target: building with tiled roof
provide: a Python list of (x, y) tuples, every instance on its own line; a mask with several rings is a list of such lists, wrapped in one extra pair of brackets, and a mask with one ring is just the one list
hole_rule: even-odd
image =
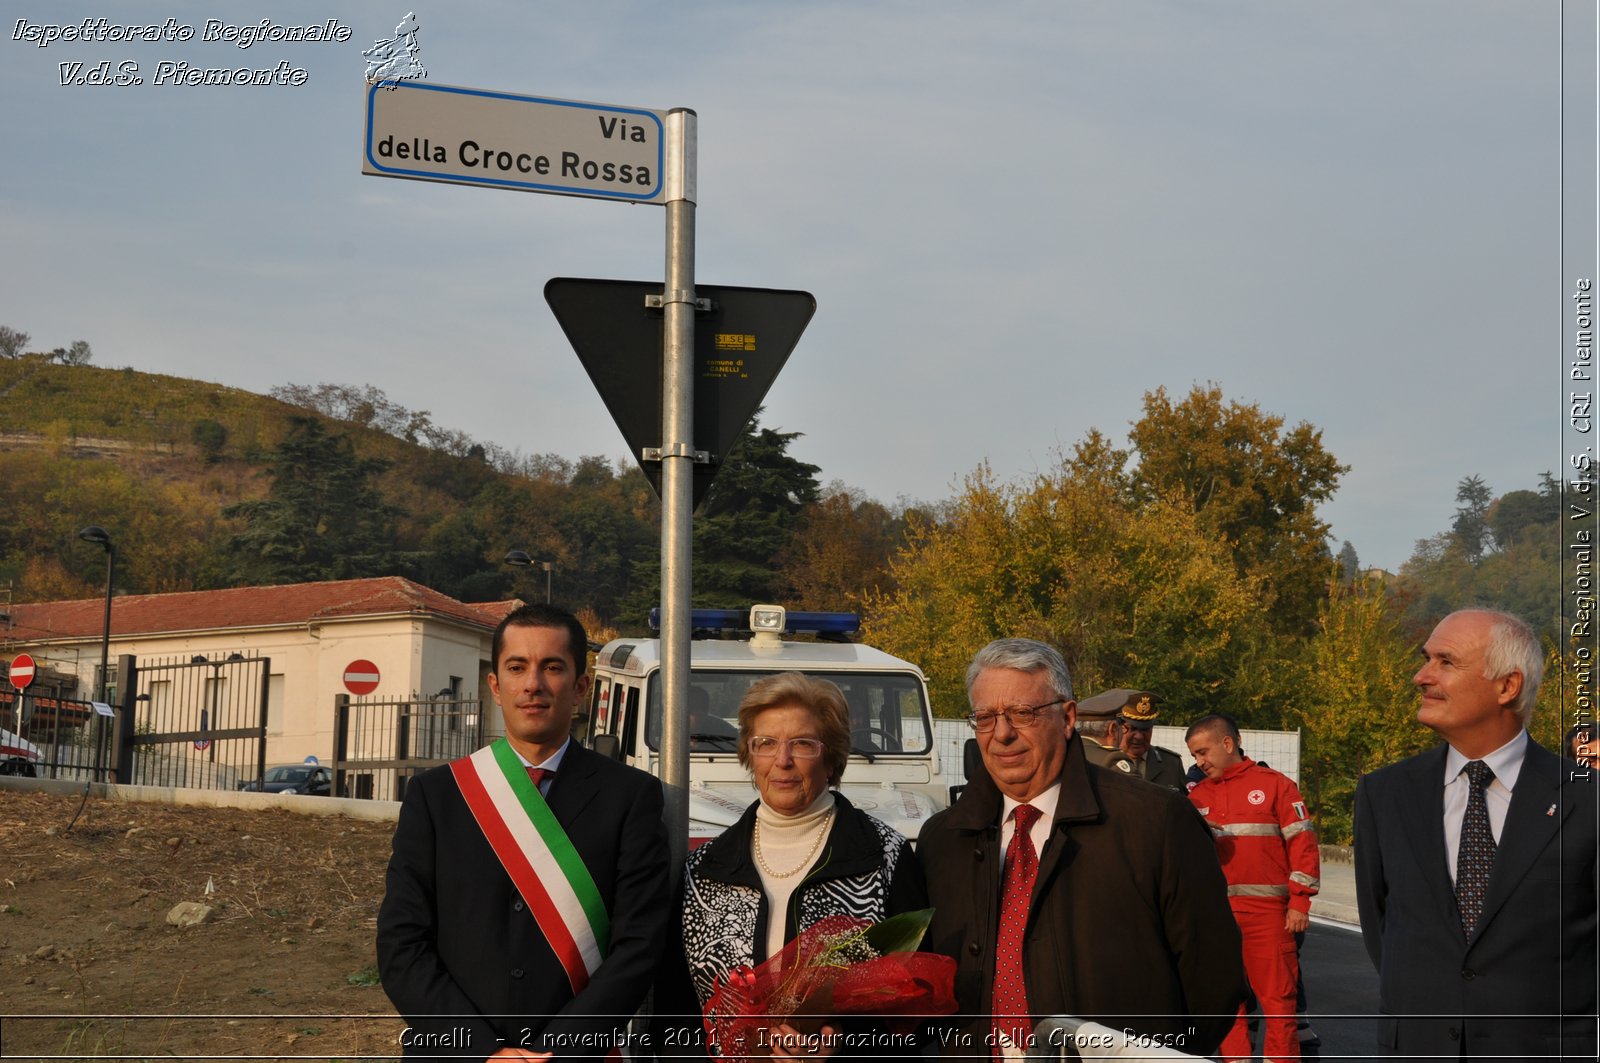
[[(130, 654), (141, 667), (218, 662), (210, 683), (219, 688), (228, 682), (221, 668), (231, 659), (266, 659), (268, 761), (280, 762), (333, 757), (335, 696), (345, 692), (344, 674), (354, 662), (371, 662), (379, 676), (373, 699), (452, 695), (459, 699), (485, 699), (492, 630), (520, 602), (465, 603), (399, 576), (341, 581), (113, 597), (109, 654), (114, 688), (118, 657)], [(63, 698), (89, 698), (96, 694), (106, 602), (98, 598), (9, 605), (9, 621), (0, 620), (0, 657), (7, 663), (22, 651), (36, 660), (39, 686)], [(155, 713), (165, 702), (182, 701), (179, 684), (162, 693), (142, 686), (140, 711)], [(221, 690), (203, 686), (201, 696), (220, 706), (228, 700)], [(155, 730), (196, 726), (152, 721)], [(10, 684), (0, 682), (0, 700), (9, 701)], [(113, 688), (106, 701), (119, 701)]]

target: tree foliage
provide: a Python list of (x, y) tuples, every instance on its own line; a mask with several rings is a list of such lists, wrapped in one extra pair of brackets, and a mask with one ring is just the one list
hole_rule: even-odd
[(833, 610), (858, 607), (867, 592), (892, 590), (894, 584), (890, 564), (896, 552), (905, 542), (905, 515), (896, 515), (881, 503), (835, 483), (824, 496), (802, 509), (791, 541), (780, 557), (782, 577), (788, 589), (784, 599), (798, 609)]
[(31, 340), (31, 334), (8, 326), (0, 326), (0, 357), (11, 359), (20, 357)]
[(1203, 526), (1229, 544), (1239, 576), (1258, 581), (1275, 630), (1288, 634), (1308, 634), (1314, 627), (1318, 608), (1333, 570), (1326, 541), (1329, 527), (1316, 508), (1331, 497), (1347, 468), (1323, 448), (1320, 431), (1304, 421), (1285, 431), (1283, 417), (1263, 412), (1257, 405), (1226, 402), (1218, 386), (1194, 387), (1181, 402), (1173, 402), (1162, 387), (1145, 395), (1144, 414), (1129, 433), (1139, 458), (1130, 483), (1139, 500), (1174, 499), (1197, 515)]
[(383, 498), (372, 480), (389, 465), (381, 459), (359, 457), (349, 436), (329, 433), (321, 419), (312, 417), (291, 418), (289, 434), (273, 453), (270, 468), (272, 483), (266, 499), (236, 503), (223, 511), (225, 517), (243, 519), (245, 526), (229, 543), (233, 557), (232, 578), (239, 583), (268, 584), (358, 578), (392, 573), (396, 564), (393, 530), (395, 511)]
[(1300, 763), (1302, 792), (1318, 814), (1319, 836), (1327, 843), (1348, 844), (1352, 832), (1354, 789), (1359, 776), (1432, 745), (1436, 737), (1416, 723), (1417, 693), (1410, 679), (1417, 669), (1416, 642), (1403, 632), (1382, 582), (1357, 580), (1353, 585), (1335, 585), (1319, 610), (1317, 630), (1299, 664), (1290, 724), (1303, 727)]
[(1163, 499), (1136, 506), (1112, 482), (1068, 465), (1023, 487), (998, 484), (985, 466), (970, 476), (946, 523), (912, 526), (909, 544), (892, 565), (895, 589), (867, 594), (869, 640), (918, 663), (928, 672), (939, 713), (952, 717), (965, 713), (964, 672), (974, 652), (996, 636), (1034, 637), (1061, 647), (1084, 694), (1117, 685), (1160, 690), (1181, 716), (1222, 708), (1250, 715), (1251, 695), (1233, 682), (1262, 614), (1259, 586), (1236, 572), (1226, 545), (1203, 528), (1191, 508)]
[(1457, 485), (1456, 498), (1458, 505), (1452, 527), (1455, 540), (1469, 564), (1477, 565), (1492, 544), (1487, 517), (1492, 495), (1490, 488), (1480, 477), (1474, 475), (1462, 479)]

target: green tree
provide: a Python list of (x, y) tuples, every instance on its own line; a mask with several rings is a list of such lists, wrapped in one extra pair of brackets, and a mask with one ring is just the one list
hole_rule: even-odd
[(223, 510), (224, 517), (242, 519), (245, 527), (229, 541), (232, 558), (231, 579), (240, 584), (267, 584), (355, 578), (391, 574), (400, 560), (394, 549), (394, 508), (387, 504), (372, 481), (389, 465), (382, 459), (358, 457), (348, 435), (329, 435), (321, 419), (313, 417), (291, 417), (288, 435), (272, 454), (269, 469), (272, 481), (267, 498), (236, 503)]
[(1477, 565), (1492, 545), (1487, 517), (1492, 494), (1490, 489), (1480, 477), (1474, 475), (1464, 478), (1458, 484), (1455, 499), (1459, 503), (1452, 526), (1452, 531), (1468, 562)]
[(204, 418), (194, 422), (191, 428), (191, 440), (199, 449), (206, 465), (216, 464), (221, 458), (222, 450), (226, 445), (228, 437), (228, 429), (214, 419)]
[(1355, 581), (1360, 576), (1360, 567), (1357, 553), (1350, 541), (1345, 540), (1337, 557), (1340, 570), (1341, 581), (1347, 585)]
[(1526, 532), (1537, 534), (1551, 534), (1544, 526), (1556, 524), (1560, 518), (1560, 494), (1558, 485), (1537, 491), (1517, 490), (1508, 492), (1495, 501), (1489, 508), (1485, 518), (1495, 542), (1503, 549), (1510, 547)]
[(1283, 418), (1263, 412), (1258, 406), (1225, 401), (1219, 387), (1194, 387), (1185, 399), (1174, 404), (1163, 387), (1145, 395), (1144, 414), (1129, 433), (1139, 459), (1131, 475), (1132, 491), (1138, 500), (1175, 499), (1200, 517), (1202, 526), (1229, 544), (1239, 576), (1259, 581), (1273, 627), (1281, 633), (1305, 635), (1314, 629), (1318, 608), (1334, 570), (1326, 541), (1329, 527), (1316, 508), (1332, 496), (1346, 467), (1324, 449), (1319, 431), (1305, 421), (1285, 431)]

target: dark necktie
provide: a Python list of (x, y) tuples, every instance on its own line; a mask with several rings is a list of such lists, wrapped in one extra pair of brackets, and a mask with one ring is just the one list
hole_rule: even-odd
[[(1020, 1050), (1027, 1051), (1031, 1022), (1023, 970), (1023, 941), (1031, 895), (1037, 873), (1037, 856), (1029, 830), (1041, 813), (1031, 805), (1018, 805), (1014, 811), (1015, 829), (1007, 850), (1001, 890), (1000, 922), (997, 938), (993, 1011), (995, 1032), (1006, 1036)], [(1001, 1055), (998, 1044), (994, 1056)]]
[(538, 789), (546, 778), (553, 777), (555, 770), (542, 768), (528, 767), (527, 770), (529, 777)]
[(1481, 915), (1496, 851), (1496, 844), (1492, 834), (1486, 801), (1486, 789), (1494, 777), (1492, 769), (1482, 761), (1472, 761), (1465, 766), (1470, 792), (1462, 824), (1458, 848), (1455, 890), (1465, 938), (1469, 943), (1475, 935)]

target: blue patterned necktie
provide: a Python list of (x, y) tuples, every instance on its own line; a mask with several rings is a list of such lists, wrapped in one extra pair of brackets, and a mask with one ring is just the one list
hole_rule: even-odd
[(1478, 928), (1496, 852), (1496, 844), (1491, 830), (1486, 801), (1486, 789), (1494, 777), (1492, 769), (1482, 761), (1472, 761), (1465, 766), (1470, 792), (1461, 830), (1458, 848), (1455, 890), (1465, 938), (1470, 943)]

